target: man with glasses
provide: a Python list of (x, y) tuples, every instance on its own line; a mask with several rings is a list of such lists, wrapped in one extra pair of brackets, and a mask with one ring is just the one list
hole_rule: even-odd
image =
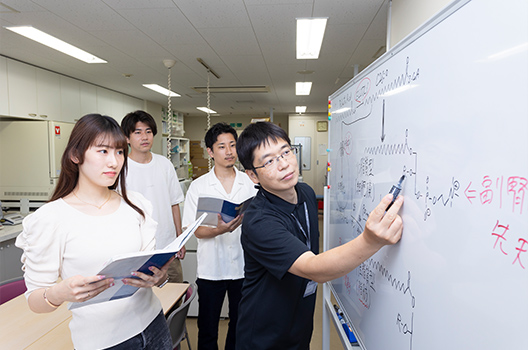
[(398, 213), (403, 201), (400, 196), (387, 212), (393, 195), (385, 196), (369, 217), (364, 230), (356, 239), (319, 255), (318, 209), (314, 190), (305, 183), (298, 183), (298, 164), (289, 137), (283, 129), (269, 122), (260, 122), (246, 127), (237, 141), (237, 154), (249, 177), (260, 189), (244, 215), (241, 240), (244, 251), (245, 273), (237, 327), (237, 349), (309, 349), (312, 335), (317, 283), (321, 283), (341, 277), (358, 266), (385, 245), (398, 243), (402, 230), (402, 221)]

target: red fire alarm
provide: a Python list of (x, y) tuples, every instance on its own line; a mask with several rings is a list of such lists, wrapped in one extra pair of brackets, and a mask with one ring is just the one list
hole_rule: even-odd
[(55, 126), (55, 135), (59, 135), (61, 134), (60, 127), (61, 126)]

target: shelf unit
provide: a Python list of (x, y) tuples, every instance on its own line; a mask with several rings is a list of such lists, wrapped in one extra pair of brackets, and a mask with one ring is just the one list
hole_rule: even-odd
[[(189, 178), (189, 165), (188, 163), (190, 159), (189, 148), (190, 140), (185, 138), (175, 137), (170, 137), (171, 147), (171, 161), (173, 165), (180, 180)], [(162, 151), (164, 156), (167, 157), (167, 137), (163, 137), (163, 144)]]
[[(189, 167), (188, 163), (190, 159), (190, 143), (189, 139), (183, 138), (184, 132), (184, 117), (182, 112), (172, 111), (169, 119), (166, 108), (162, 107), (162, 136), (163, 134), (162, 143), (162, 154), (167, 157), (167, 139), (170, 139), (171, 145), (171, 160), (175, 168), (179, 180), (189, 179)], [(168, 127), (169, 122), (171, 127), (171, 131), (169, 136)]]
[[(183, 113), (174, 111), (172, 111), (172, 115), (170, 119), (171, 125), (171, 137), (183, 137), (185, 132), (184, 129), (184, 118)], [(164, 136), (168, 136), (168, 123), (167, 110), (162, 107), (162, 132)]]

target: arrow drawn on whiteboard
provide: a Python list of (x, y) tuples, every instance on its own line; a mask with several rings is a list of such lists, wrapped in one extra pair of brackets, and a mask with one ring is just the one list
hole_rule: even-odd
[(385, 137), (384, 126), (385, 110), (385, 100), (383, 100), (382, 118), (382, 127), (381, 142), (384, 142)]
[(477, 198), (475, 197), (477, 196), (473, 195), (476, 191), (477, 190), (470, 189), (472, 182), (470, 182), (468, 186), (464, 192), (469, 202), (472, 204), (471, 198), (472, 199)]

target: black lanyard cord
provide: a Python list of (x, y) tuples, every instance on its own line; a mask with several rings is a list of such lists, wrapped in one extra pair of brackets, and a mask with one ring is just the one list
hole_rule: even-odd
[(310, 225), (308, 212), (306, 202), (303, 202), (304, 206), (305, 216), (308, 233), (306, 233), (300, 222), (296, 216), (292, 213), (291, 214), (297, 223), (306, 240), (307, 247), (311, 250), (310, 230)]

